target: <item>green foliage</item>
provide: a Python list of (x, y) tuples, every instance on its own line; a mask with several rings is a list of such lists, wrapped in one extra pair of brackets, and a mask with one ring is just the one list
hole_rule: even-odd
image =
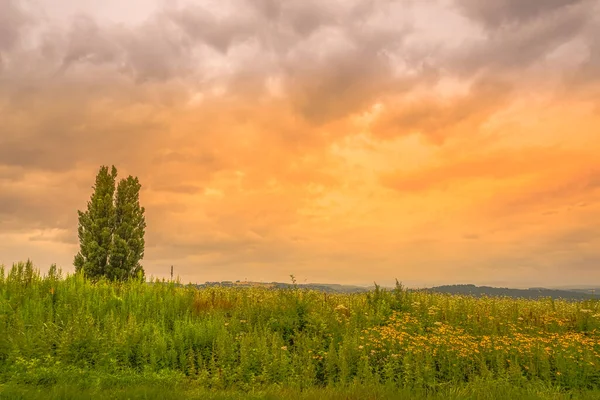
[(113, 237), (113, 243), (109, 266), (106, 275), (109, 279), (113, 278), (123, 280), (130, 277), (135, 277), (144, 273), (143, 269), (139, 261), (143, 258), (145, 245), (144, 235), (146, 225), (144, 215), (145, 209), (139, 205), (139, 193), (141, 186), (137, 178), (129, 177), (120, 181), (117, 188), (115, 202), (115, 229)]
[[(265, 288), (215, 287), (201, 289), (163, 280), (112, 282), (102, 276), (93, 283), (80, 273), (64, 277), (55, 266), (43, 277), (29, 261), (0, 272), (0, 385), (27, 387), (74, 387), (94, 398), (94, 393), (137, 385), (150, 388), (156, 383), (156, 393), (184, 391), (180, 398), (197, 393), (273, 393), (272, 398), (389, 398), (389, 393), (404, 393), (406, 398), (494, 399), (511, 398), (579, 398), (574, 394), (600, 391), (600, 301), (578, 302), (470, 297), (408, 291), (399, 284), (392, 291), (379, 288), (365, 294), (330, 294), (300, 289), (273, 290)], [(369, 397), (364, 393), (380, 393)]]
[(146, 227), (144, 214), (145, 210), (139, 204), (139, 193), (141, 186), (137, 178), (130, 176), (121, 180), (115, 190), (117, 171), (113, 165), (110, 172), (108, 166), (102, 166), (97, 174), (93, 194), (87, 204), (86, 212), (78, 211), (79, 219), (78, 233), (80, 245), (80, 250), (74, 258), (75, 271), (82, 271), (88, 278), (97, 279), (103, 276), (110, 280), (124, 280), (134, 277), (143, 278), (144, 272), (140, 262), (144, 255), (145, 242), (144, 237)]
[(105, 275), (112, 244), (112, 240), (115, 222), (115, 210), (113, 201), (117, 171), (114, 165), (110, 172), (107, 166), (102, 166), (97, 176), (93, 194), (87, 204), (87, 212), (78, 211), (79, 219), (78, 233), (80, 244), (80, 250), (74, 259), (75, 271), (83, 271), (88, 277), (95, 277)]

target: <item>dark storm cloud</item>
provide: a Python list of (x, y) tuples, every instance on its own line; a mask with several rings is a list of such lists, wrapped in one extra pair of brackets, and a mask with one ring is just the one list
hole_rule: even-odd
[(199, 5), (192, 5), (184, 8), (169, 10), (162, 17), (177, 25), (189, 39), (196, 42), (205, 43), (221, 53), (226, 53), (232, 45), (239, 41), (247, 40), (254, 36), (258, 33), (261, 22), (257, 15), (247, 12), (234, 14), (225, 18), (219, 18), (212, 13), (209, 9)]
[(2, 81), (2, 75), (9, 62), (9, 53), (18, 47), (21, 41), (22, 36), (28, 25), (32, 24), (32, 19), (21, 7), (18, 0), (0, 0), (0, 85)]
[[(560, 46), (576, 38), (589, 35), (586, 28), (593, 18), (595, 1), (576, 1), (557, 0), (545, 1), (517, 1), (509, 0), (488, 2), (470, 1), (458, 1), (461, 10), (469, 17), (483, 25), (485, 32), (483, 37), (471, 44), (463, 46), (449, 56), (451, 70), (465, 77), (481, 71), (491, 71), (497, 74), (508, 73), (514, 75), (514, 70), (520, 70), (544, 61), (545, 57)], [(519, 79), (518, 75), (513, 77)]]
[(16, 47), (19, 43), (24, 29), (28, 24), (32, 22), (31, 18), (23, 8), (18, 0), (0, 0), (0, 57), (3, 51), (7, 51)]
[[(33, 52), (19, 60), (5, 76), (7, 84), (0, 87), (0, 111), (9, 116), (0, 127), (0, 159), (6, 165), (68, 170), (79, 160), (67, 154), (77, 154), (91, 163), (100, 161), (96, 155), (109, 149), (113, 161), (131, 162), (128, 149), (145, 145), (154, 132), (170, 129), (154, 119), (163, 107), (151, 98), (169, 99), (168, 89), (148, 86), (142, 83), (165, 85), (172, 79), (186, 81), (189, 88), (204, 89), (205, 85), (220, 83), (230, 88), (228, 95), (248, 99), (264, 94), (266, 78), (278, 76), (288, 104), (303, 118), (316, 123), (325, 123), (361, 109), (389, 93), (409, 89), (419, 81), (419, 74), (408, 78), (393, 70), (393, 63), (388, 54), (400, 51), (410, 28), (406, 23), (394, 23), (393, 17), (382, 17), (381, 24), (369, 21), (370, 17), (385, 9), (385, 2), (360, 1), (350, 5), (339, 2), (328, 6), (318, 2), (246, 3), (239, 1), (247, 13), (235, 12), (219, 16), (197, 6), (160, 10), (138, 26), (129, 27), (100, 24), (91, 16), (79, 15), (62, 31), (42, 26), (38, 52)], [(256, 45), (243, 58), (230, 60), (228, 67), (216, 71), (209, 80), (203, 75), (212, 47), (228, 57), (252, 40)], [(182, 107), (186, 99), (181, 96), (186, 84), (174, 89), (173, 104)], [(16, 4), (10, 1), (12, 27), (27, 16), (16, 12)], [(311, 136), (286, 126), (279, 133), (282, 138), (288, 134)], [(37, 117), (25, 123), (25, 116), (33, 113)], [(154, 157), (140, 152), (137, 157)], [(144, 108), (142, 115), (132, 109)], [(251, 112), (245, 112), (244, 118), (250, 118)]]
[[(291, 98), (298, 111), (310, 120), (320, 123), (341, 117), (369, 106), (392, 93), (407, 92), (435, 77), (428, 69), (422, 67), (415, 76), (411, 77), (404, 72), (396, 73), (393, 61), (389, 55), (401, 49), (409, 29), (405, 27), (396, 29), (378, 29), (362, 32), (358, 31), (354, 32), (334, 28), (322, 31), (320, 35), (288, 56), (285, 61), (284, 67), (291, 91)], [(325, 54), (319, 54), (313, 50), (319, 46), (331, 46)], [(419, 60), (414, 60), (417, 66)], [(406, 57), (410, 57), (407, 51)]]
[[(594, 82), (598, 83), (600, 79), (600, 40), (597, 38), (600, 38), (600, 1), (597, 1), (595, 8), (591, 9), (590, 12), (592, 19), (585, 29), (585, 41), (588, 47), (588, 55), (579, 72), (577, 78), (579, 85), (585, 88), (589, 87), (589, 82)], [(600, 92), (600, 88), (596, 87), (592, 96), (597, 96)], [(597, 109), (600, 114), (600, 105)]]
[[(47, 30), (48, 35), (42, 35), (39, 58), (20, 61), (38, 64), (42, 69), (58, 71), (51, 79), (70, 79), (88, 68), (102, 67), (132, 77), (138, 83), (184, 79), (196, 72), (195, 85), (220, 82), (234, 89), (238, 95), (258, 96), (265, 90), (264, 81), (270, 77), (277, 76), (288, 93), (289, 100), (306, 118), (320, 122), (357, 110), (387, 92), (407, 90), (419, 77), (408, 78), (394, 72), (394, 62), (389, 55), (402, 53), (405, 62), (419, 64), (419, 60), (403, 49), (403, 42), (411, 30), (408, 24), (397, 19), (397, 15), (385, 15), (387, 2), (364, 1), (351, 4), (293, 1), (281, 4), (268, 2), (254, 3), (238, 2), (240, 10), (219, 16), (200, 6), (187, 6), (159, 11), (143, 23), (134, 27), (100, 25), (92, 17), (80, 15), (73, 19), (69, 28), (62, 32)], [(208, 80), (206, 75), (212, 48), (228, 59), (228, 67), (209, 73), (215, 75)], [(245, 51), (241, 59), (235, 55)], [(20, 74), (13, 71), (13, 78)]]
[[(412, 31), (410, 24), (403, 22), (398, 14), (373, 22), (367, 22), (379, 5), (385, 10), (383, 2), (370, 2), (366, 1), (358, 4), (353, 8), (338, 11), (334, 16), (323, 12), (315, 15), (323, 15), (322, 19), (312, 18), (311, 35), (301, 42), (283, 58), (282, 64), (290, 92), (291, 102), (304, 117), (313, 122), (320, 123), (336, 119), (365, 108), (393, 93), (408, 91), (423, 81), (427, 82), (432, 75), (427, 68), (422, 68), (413, 76), (408, 76), (407, 71), (398, 71), (392, 56), (401, 53), (404, 61), (413, 66), (421, 64), (423, 60), (411, 59), (414, 55), (405, 46), (406, 39)], [(317, 21), (323, 24), (319, 29), (315, 28)], [(393, 24), (393, 18), (398, 18), (397, 22)], [(288, 22), (293, 26), (294, 20)]]
[(256, 59), (229, 75), (231, 86), (243, 92), (245, 87), (250, 88), (271, 75), (281, 76), (291, 102), (303, 116), (318, 123), (342, 116), (362, 107), (384, 91), (395, 91), (405, 89), (407, 78), (393, 76), (393, 61), (387, 56), (400, 50), (407, 35), (411, 31), (409, 26), (401, 21), (392, 24), (390, 19), (382, 20), (388, 24), (365, 23), (375, 12), (385, 10), (385, 2), (362, 1), (350, 6), (340, 3), (290, 1), (285, 3), (263, 2), (254, 3), (248, 11), (219, 19), (202, 7), (190, 7), (172, 11), (167, 14), (172, 21), (182, 28), (190, 41), (204, 43), (223, 53), (231, 51), (233, 46), (248, 43), (257, 43)]
[[(235, 3), (238, 11), (218, 14), (212, 9), (198, 5), (162, 9), (138, 26), (129, 27), (98, 24), (91, 16), (77, 16), (67, 30), (45, 35), (39, 49), (49, 57), (60, 55), (63, 74), (76, 65), (105, 65), (132, 77), (138, 82), (182, 79), (205, 66), (208, 47), (228, 58), (234, 48), (255, 43), (253, 63), (242, 59), (243, 65), (233, 65), (222, 71), (220, 78), (233, 84), (262, 80), (274, 74), (284, 76), (284, 85), (290, 88), (292, 100), (304, 116), (319, 121), (354, 110), (377, 97), (367, 92), (402, 91), (436, 76), (432, 71), (441, 68), (450, 73), (471, 74), (483, 69), (494, 68), (499, 71), (534, 63), (551, 51), (580, 33), (594, 13), (595, 0), (558, 0), (536, 1), (504, 0), (489, 2), (470, 0), (456, 0), (457, 9), (473, 21), (482, 24), (487, 33), (481, 40), (445, 54), (424, 54), (407, 47), (405, 41), (415, 29), (399, 17), (417, 3), (410, 1), (398, 3), (386, 1), (323, 2), (294, 0), (281, 3), (272, 1), (248, 2), (241, 0)], [(0, 49), (14, 49), (23, 30), (30, 18), (15, 0), (4, 0), (0, 5)], [(392, 72), (399, 60), (389, 56), (394, 55), (413, 68), (421, 64), (429, 66), (407, 82), (406, 76)], [(317, 107), (312, 98), (323, 96), (322, 104)], [(330, 99), (326, 96), (342, 91), (343, 95)]]
[(88, 62), (94, 64), (99, 64), (117, 62), (121, 56), (119, 48), (110, 37), (90, 16), (80, 15), (74, 19), (70, 28), (67, 34), (67, 40), (65, 52), (63, 58), (63, 68), (66, 69), (72, 64), (80, 62)]
[(521, 24), (526, 23), (538, 17), (543, 17), (553, 13), (569, 13), (569, 8), (585, 4), (590, 4), (594, 1), (586, 0), (498, 0), (492, 1), (470, 0), (454, 0), (459, 8), (465, 15), (482, 24), (487, 28), (492, 29), (497, 28), (504, 24)]
[(190, 73), (192, 67), (191, 46), (171, 24), (160, 15), (150, 21), (135, 29), (118, 32), (117, 39), (123, 46), (126, 56), (126, 67), (133, 72), (138, 80), (157, 80), (162, 81), (177, 77), (184, 77)]
[[(255, 39), (259, 45), (254, 63), (271, 60), (268, 70), (261, 69), (254, 78), (261, 79), (272, 73), (285, 72), (291, 81), (302, 77), (302, 66), (316, 61), (322, 67), (333, 60), (333, 68), (342, 68), (342, 74), (349, 69), (348, 64), (364, 64), (363, 60), (368, 57), (375, 68), (384, 66), (378, 60), (382, 50), (396, 51), (408, 30), (403, 23), (389, 24), (387, 28), (364, 22), (387, 2), (360, 1), (355, 4), (291, 1), (280, 4), (267, 2), (246, 2), (239, 0), (237, 11), (218, 16), (210, 9), (197, 5), (161, 10), (142, 24), (135, 27), (99, 26), (90, 16), (77, 16), (66, 34), (63, 62), (64, 69), (75, 63), (100, 64), (110, 63), (122, 72), (133, 74), (139, 81), (154, 80), (167, 80), (175, 77), (182, 78), (194, 67), (203, 68), (203, 47), (207, 46), (225, 55), (229, 54), (235, 46), (242, 46)], [(355, 68), (346, 74), (356, 73), (355, 80), (368, 80), (372, 74)], [(320, 31), (331, 28), (331, 36), (326, 32), (316, 38)], [(252, 65), (244, 65), (242, 69), (247, 70)], [(320, 50), (322, 43), (329, 47)], [(346, 84), (350, 78), (343, 78)]]
[(191, 55), (192, 45), (164, 15), (158, 14), (135, 28), (116, 26), (101, 26), (91, 17), (82, 15), (75, 18), (69, 30), (65, 35), (65, 43), (62, 60), (61, 73), (66, 74), (68, 69), (79, 64), (88, 65), (109, 65), (116, 71), (134, 78), (136, 82), (141, 83), (149, 81), (166, 81), (175, 77), (183, 77), (190, 72), (192, 59)]

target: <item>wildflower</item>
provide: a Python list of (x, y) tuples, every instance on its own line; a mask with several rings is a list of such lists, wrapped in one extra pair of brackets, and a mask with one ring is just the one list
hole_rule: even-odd
[(358, 347), (359, 349), (363, 349), (365, 347), (363, 345), (359, 345)]
[(287, 349), (287, 346), (283, 346), (282, 345), (281, 350), (287, 351), (288, 347)]

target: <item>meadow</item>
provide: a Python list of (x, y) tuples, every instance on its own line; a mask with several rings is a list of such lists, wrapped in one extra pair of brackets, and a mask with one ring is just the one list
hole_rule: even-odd
[(392, 290), (376, 289), (365, 294), (330, 294), (293, 287), (288, 289), (210, 287), (201, 289), (167, 281), (91, 282), (79, 274), (64, 275), (54, 266), (43, 276), (28, 262), (0, 268), (0, 399), (94, 398), (301, 399), (518, 399), (600, 399), (600, 301), (592, 300), (583, 302), (454, 296), (405, 290), (400, 283)]

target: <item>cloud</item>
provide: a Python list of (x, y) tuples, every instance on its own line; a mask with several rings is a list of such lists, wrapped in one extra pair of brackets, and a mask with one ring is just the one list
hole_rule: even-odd
[(33, 21), (24, 9), (21, 6), (17, 0), (3, 0), (0, 4), (0, 55), (5, 51), (10, 51), (20, 44), (24, 28)]
[(475, 0), (455, 0), (456, 6), (469, 17), (490, 29), (496, 29), (504, 25), (513, 24), (524, 24), (534, 19), (544, 17), (550, 14), (564, 13), (569, 11), (569, 9), (584, 4), (587, 6), (593, 2), (586, 0), (533, 0), (529, 1), (509, 0), (500, 0), (493, 2), (483, 2)]
[(58, 243), (70, 245), (74, 245), (79, 244), (77, 234), (67, 229), (44, 229), (46, 230), (41, 230), (29, 238), (29, 242), (39, 242)]
[(113, 42), (109, 36), (91, 17), (83, 15), (79, 15), (75, 17), (69, 30), (66, 34), (66, 46), (62, 62), (63, 74), (66, 69), (73, 64), (80, 63), (102, 64), (107, 63), (118, 62), (120, 57), (119, 48), (116, 43)]
[(501, 80), (488, 77), (483, 77), (470, 84), (469, 93), (456, 95), (446, 98), (439, 96), (421, 96), (415, 99), (401, 99), (397, 102), (390, 101), (386, 104), (386, 108), (370, 127), (374, 136), (384, 139), (394, 138), (398, 136), (418, 133), (426, 137), (434, 143), (441, 144), (448, 138), (476, 130), (505, 105), (511, 100), (512, 85)]
[[(9, 181), (0, 181), (0, 232), (25, 232), (33, 230), (39, 230), (56, 229), (63, 230), (72, 228), (77, 220), (76, 207), (81, 194), (85, 191), (73, 184), (74, 178), (72, 174), (64, 175), (60, 174), (50, 175), (30, 172), (26, 174), (20, 175)], [(65, 187), (70, 187), (70, 191), (65, 191)]]
[[(317, 280), (361, 282), (381, 281), (399, 275), (416, 282), (436, 278), (441, 284), (457, 278), (498, 279), (509, 273), (531, 280), (552, 263), (543, 253), (554, 237), (570, 249), (561, 256), (562, 267), (577, 259), (582, 272), (597, 254), (590, 248), (578, 259), (575, 246), (568, 247), (568, 232), (586, 228), (595, 211), (598, 197), (595, 163), (598, 119), (592, 111), (596, 80), (594, 50), (596, 25), (590, 2), (483, 2), (351, 1), (197, 1), (138, 11), (149, 17), (140, 22), (112, 24), (90, 3), (88, 12), (63, 21), (40, 18), (23, 3), (0, 2), (0, 114), (0, 243), (8, 259), (33, 255), (69, 265), (76, 250), (77, 210), (85, 207), (98, 166), (116, 164), (120, 177), (132, 174), (140, 178), (148, 225), (146, 260), (147, 272), (162, 274), (172, 262), (190, 280), (251, 278), (281, 281), (293, 272)], [(587, 57), (570, 57), (571, 46)]]
[(220, 17), (216, 15), (207, 7), (200, 5), (191, 5), (181, 8), (167, 10), (163, 16), (167, 20), (178, 26), (191, 42), (198, 42), (203, 43), (224, 54), (228, 52), (233, 45), (250, 39), (259, 33), (259, 27), (262, 21), (260, 17), (254, 13), (243, 3), (240, 12), (231, 13), (224, 17)]
[(600, 85), (598, 85), (600, 78), (600, 44), (597, 39), (600, 34), (600, 3), (597, 1), (595, 7), (590, 10), (590, 21), (585, 27), (584, 42), (586, 46), (587, 54), (585, 61), (581, 65), (575, 80), (578, 87), (588, 91), (591, 89), (591, 98), (594, 98), (598, 93), (600, 89)]
[(517, 176), (540, 173), (545, 165), (566, 159), (574, 158), (577, 156), (557, 149), (539, 148), (516, 150), (486, 154), (480, 154), (461, 159), (448, 161), (435, 166), (420, 169), (415, 172), (405, 172), (399, 171), (386, 174), (382, 177), (384, 184), (399, 191), (408, 191), (412, 192), (424, 190), (439, 189), (447, 189), (452, 185), (460, 184), (466, 181), (480, 179), (491, 180), (513, 179)]
[(4, 183), (8, 182), (12, 182), (23, 179), (25, 174), (24, 168), (20, 167), (12, 167), (4, 165), (0, 165), (0, 182)]
[[(541, 217), (554, 218), (567, 218), (568, 215), (584, 213), (582, 205), (596, 205), (600, 199), (600, 192), (598, 182), (598, 171), (593, 171), (593, 160), (582, 155), (587, 161), (587, 166), (580, 166), (573, 168), (566, 174), (553, 174), (549, 171), (530, 186), (513, 192), (505, 192), (501, 197), (497, 198), (495, 204), (487, 210), (491, 216), (499, 217), (509, 214), (516, 218), (521, 218), (525, 215), (537, 214)], [(566, 159), (562, 162), (554, 161), (560, 165), (564, 163)]]
[[(577, 1), (558, 0), (546, 1), (515, 1), (509, 0), (498, 2), (477, 2), (468, 0), (456, 2), (460, 8), (470, 19), (484, 26), (484, 33), (477, 39), (448, 55), (449, 62), (453, 65), (449, 68), (464, 76), (480, 73), (506, 74), (510, 71), (519, 70), (525, 72), (530, 69), (544, 64), (548, 55), (563, 45), (577, 38), (588, 35), (585, 28), (592, 18), (594, 11), (594, 2), (585, 0)], [(535, 72), (523, 75), (512, 75), (513, 79), (521, 82), (525, 79), (536, 79), (536, 74), (544, 73), (542, 69), (535, 69)]]
[[(303, 116), (312, 121), (319, 123), (342, 117), (362, 109), (390, 93), (407, 89), (410, 85), (410, 80), (403, 77), (395, 77), (392, 61), (385, 54), (386, 46), (397, 46), (402, 39), (402, 34), (398, 34), (393, 40), (374, 37), (348, 37), (342, 30), (323, 30), (316, 34), (305, 44), (289, 56), (285, 65), (286, 73), (292, 83), (289, 91), (293, 104)], [(317, 55), (312, 52), (318, 46), (331, 49), (324, 55)], [(362, 61), (367, 59), (371, 61), (367, 63)], [(319, 99), (316, 103), (313, 99)]]
[[(127, 94), (119, 93), (116, 87), (107, 89), (106, 83), (81, 84), (63, 81), (57, 84), (47, 82), (40, 84), (34, 89), (28, 88), (24, 82), (14, 83), (12, 89), (0, 94), (7, 100), (3, 109), (6, 116), (0, 129), (0, 156), (4, 165), (65, 171), (71, 169), (81, 162), (97, 164), (104, 162), (108, 154), (111, 161), (121, 163), (147, 157), (147, 152), (132, 153), (131, 148), (135, 147), (141, 150), (158, 139), (153, 133), (163, 130), (164, 126), (161, 122), (160, 106), (149, 104), (133, 104)], [(36, 114), (34, 119), (29, 118), (32, 112)], [(139, 96), (144, 92), (134, 89)], [(126, 90), (129, 85), (123, 84), (122, 89)]]

